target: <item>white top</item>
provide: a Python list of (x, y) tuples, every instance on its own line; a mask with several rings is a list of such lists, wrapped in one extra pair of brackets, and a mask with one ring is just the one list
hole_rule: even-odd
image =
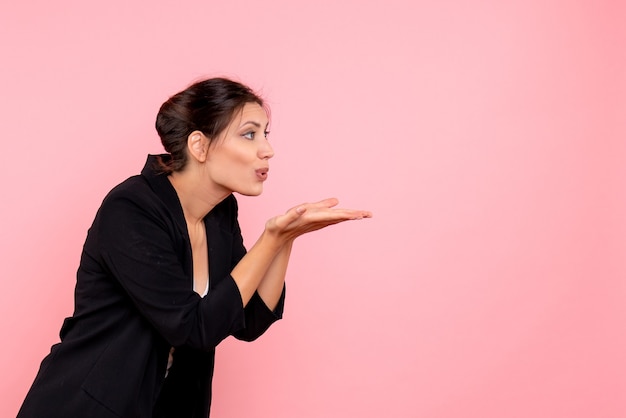
[(204, 292), (202, 293), (198, 292), (196, 288), (194, 283), (194, 288), (193, 290), (197, 292), (202, 297), (206, 296), (208, 294), (209, 288), (209, 281), (207, 280), (206, 286)]

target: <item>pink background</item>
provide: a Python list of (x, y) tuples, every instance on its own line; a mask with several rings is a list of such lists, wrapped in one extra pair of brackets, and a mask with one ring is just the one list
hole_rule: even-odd
[(106, 191), (141, 168), (146, 154), (162, 151), (152, 123), (163, 100), (202, 76), (233, 76), (261, 91), (270, 101), (273, 118), (271, 139), (276, 152), (265, 194), (258, 198), (240, 198), (241, 222), (248, 245), (254, 241), (267, 218), (301, 202), (337, 195), (345, 206), (372, 209), (373, 220), (343, 225), (303, 238), (297, 243), (290, 267), (286, 316), (255, 344), (228, 340), (219, 347), (214, 387), (214, 417), (625, 417), (626, 408), (626, 6), (620, 1), (315, 1), (108, 1), (96, 6), (83, 0), (4, 2), (0, 7), (2, 186), (0, 256), (4, 288), (0, 294), (0, 323), (4, 338), (0, 358), (0, 416), (14, 417), (44, 355), (57, 340), (62, 318), (71, 314), (76, 270), (85, 233)]

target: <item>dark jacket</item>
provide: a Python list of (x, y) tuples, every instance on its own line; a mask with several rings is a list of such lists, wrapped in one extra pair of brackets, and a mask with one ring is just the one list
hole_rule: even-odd
[[(245, 254), (237, 217), (237, 203), (231, 194), (205, 217), (209, 253), (210, 287), (208, 295), (203, 298), (193, 291), (192, 253), (183, 212), (175, 190), (165, 175), (154, 170), (156, 158), (150, 155), (141, 175), (130, 178), (113, 189), (104, 200), (88, 233), (77, 275), (74, 315), (65, 320), (60, 333), (61, 342), (53, 346), (49, 355), (45, 358), (19, 413), (18, 418), (135, 417), (207, 417), (209, 411), (215, 347), (229, 335), (248, 341), (256, 339), (275, 321), (281, 318), (284, 304), (284, 290), (276, 310), (272, 312), (256, 293), (244, 309), (239, 291), (229, 272)], [(173, 366), (165, 379), (169, 349), (175, 347)]]

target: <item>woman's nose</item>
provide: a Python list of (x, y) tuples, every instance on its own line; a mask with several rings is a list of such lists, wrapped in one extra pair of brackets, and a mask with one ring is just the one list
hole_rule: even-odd
[(274, 151), (272, 147), (269, 142), (265, 140), (259, 150), (259, 154), (260, 158), (265, 159), (269, 159), (273, 157), (274, 155)]

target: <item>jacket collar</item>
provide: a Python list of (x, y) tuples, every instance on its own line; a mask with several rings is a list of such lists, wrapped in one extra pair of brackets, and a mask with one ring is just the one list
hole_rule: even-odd
[[(148, 155), (146, 162), (140, 174), (148, 181), (151, 188), (172, 214), (179, 228), (187, 235), (187, 225), (184, 217), (184, 213), (176, 191), (168, 178), (168, 175), (160, 169), (158, 158), (160, 157), (164, 163), (168, 161), (172, 158), (169, 154), (162, 154), (158, 155)], [(211, 223), (218, 227), (224, 215), (224, 210), (227, 205), (228, 198), (214, 207), (210, 213), (205, 216), (205, 223)]]
[(158, 197), (172, 214), (178, 227), (187, 235), (187, 227), (182, 207), (176, 191), (168, 178), (167, 174), (159, 169), (158, 156), (165, 162), (172, 157), (168, 154), (162, 154), (160, 155), (148, 155), (146, 162), (141, 172), (142, 177), (146, 179), (151, 188)]

